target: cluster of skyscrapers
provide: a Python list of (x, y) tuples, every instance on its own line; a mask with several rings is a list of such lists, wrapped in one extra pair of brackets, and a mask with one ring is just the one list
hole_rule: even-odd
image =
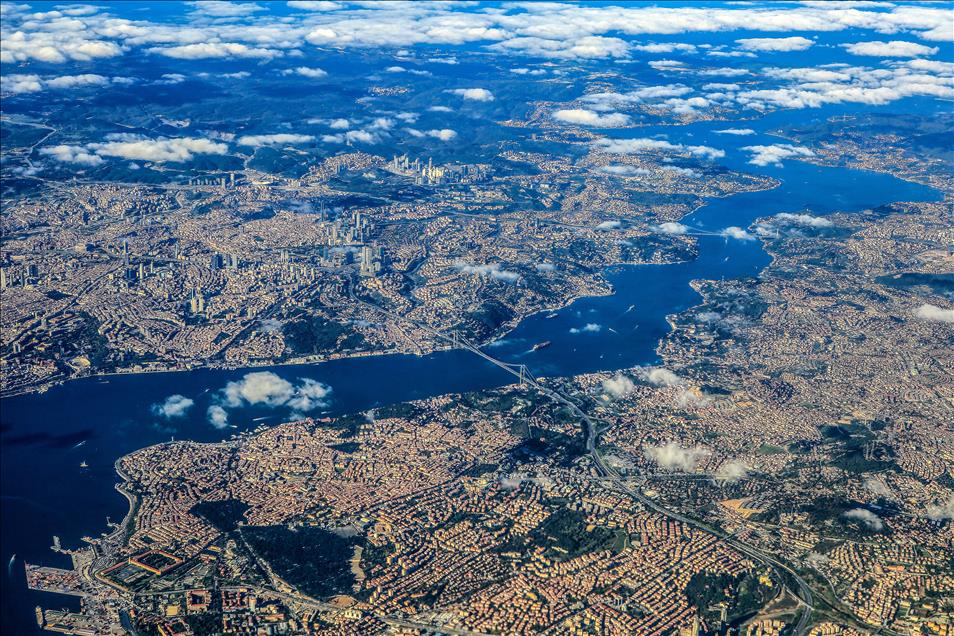
[(449, 166), (434, 166), (432, 158), (428, 158), (426, 165), (417, 157), (412, 162), (406, 154), (401, 156), (394, 156), (387, 165), (387, 169), (392, 173), (413, 178), (416, 185), (439, 185), (455, 183), (475, 183), (486, 179), (487, 171), (479, 165), (462, 164)]

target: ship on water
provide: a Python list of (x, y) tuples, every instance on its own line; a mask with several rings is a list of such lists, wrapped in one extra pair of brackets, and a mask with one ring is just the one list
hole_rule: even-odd
[(537, 351), (548, 347), (551, 345), (551, 341), (547, 340), (534, 344), (530, 351)]

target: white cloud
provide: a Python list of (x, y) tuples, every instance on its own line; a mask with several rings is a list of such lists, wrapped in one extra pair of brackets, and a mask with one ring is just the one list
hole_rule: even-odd
[(640, 370), (641, 377), (646, 381), (655, 386), (662, 387), (684, 386), (686, 381), (667, 369), (660, 367), (649, 367)]
[(712, 397), (695, 388), (682, 387), (678, 389), (675, 398), (675, 403), (681, 408), (687, 409), (696, 408), (703, 408), (711, 405), (713, 401)]
[(944, 62), (933, 60), (915, 59), (903, 63), (908, 67), (914, 70), (930, 72), (949, 76), (954, 74), (954, 62)]
[(213, 42), (209, 43), (197, 43), (168, 47), (152, 47), (149, 52), (172, 58), (189, 60), (202, 59), (229, 58), (243, 58), (270, 59), (283, 55), (282, 51), (267, 48), (253, 47), (241, 43), (227, 42)]
[(186, 80), (186, 76), (182, 74), (176, 73), (170, 73), (166, 74), (163, 74), (160, 79), (155, 81), (154, 84), (165, 85), (173, 85), (181, 83)]
[(256, 12), (265, 11), (264, 7), (252, 2), (235, 2), (223, 0), (200, 0), (188, 3), (194, 7), (195, 11), (211, 17), (222, 18), (245, 16)]
[(954, 309), (947, 309), (931, 304), (923, 304), (914, 311), (914, 315), (918, 318), (923, 320), (950, 323), (954, 323)]
[(473, 275), (481, 277), (487, 277), (507, 283), (512, 283), (517, 281), (521, 277), (518, 273), (501, 269), (499, 264), (495, 263), (479, 265), (471, 264), (459, 261), (454, 266), (458, 271), (464, 274)]
[(908, 41), (871, 41), (843, 45), (845, 49), (852, 55), (882, 57), (905, 57), (912, 58), (937, 54), (939, 50), (937, 47), (930, 47)]
[[(94, 35), (88, 36), (82, 29), (47, 30), (47, 25), (31, 22), (25, 29), (23, 24), (20, 29), (14, 30), (3, 28), (0, 32), (0, 62), (9, 63), (31, 61), (50, 63), (63, 63), (69, 61), (80, 61), (87, 62), (97, 59), (114, 57), (122, 54), (125, 48), (116, 43), (98, 38)], [(80, 24), (80, 20), (71, 21)]]
[(618, 229), (623, 225), (619, 220), (606, 220), (596, 225), (594, 229), (604, 231)]
[(190, 407), (194, 404), (194, 400), (178, 394), (175, 394), (168, 397), (161, 403), (153, 404), (151, 409), (154, 414), (168, 419), (184, 417)]
[(744, 128), (730, 128), (728, 129), (719, 130), (713, 131), (717, 134), (725, 134), (739, 136), (745, 136), (754, 135), (755, 133), (754, 129)]
[(435, 112), (450, 113), (455, 111), (451, 108), (446, 106), (438, 105), (428, 107), (428, 111)]
[(889, 488), (885, 484), (882, 480), (876, 477), (869, 477), (864, 479), (863, 486), (872, 493), (880, 497), (888, 498), (892, 498), (893, 494)]
[(286, 69), (281, 72), (284, 75), (296, 74), (305, 77), (315, 79), (325, 77), (329, 74), (327, 72), (319, 68), (301, 66), (293, 69)]
[(110, 80), (103, 76), (95, 74), (84, 74), (80, 75), (55, 77), (44, 81), (47, 87), (59, 89), (65, 89), (86, 86), (102, 86), (110, 84)]
[(494, 95), (489, 90), (482, 88), (467, 88), (465, 89), (453, 89), (446, 91), (446, 92), (460, 96), (467, 100), (485, 102), (494, 101)]
[[(151, 22), (142, 14), (133, 19), (117, 17), (98, 7), (63, 8), (42, 12), (16, 9), (20, 5), (5, 4), (0, 44), (0, 59), (5, 63), (35, 60), (57, 63), (116, 56), (140, 46), (170, 47), (171, 55), (226, 57), (259, 56), (264, 59), (297, 49), (307, 42), (316, 46), (409, 48), (419, 44), (445, 47), (469, 44), (504, 54), (532, 55), (563, 60), (626, 59), (632, 51), (692, 53), (692, 44), (629, 42), (625, 39), (651, 35), (671, 36), (684, 33), (763, 32), (768, 34), (848, 31), (868, 31), (887, 35), (908, 34), (924, 40), (950, 42), (953, 27), (950, 8), (938, 5), (900, 5), (869, 10), (844, 3), (804, 6), (679, 6), (516, 3), (478, 10), (453, 3), (340, 3), (302, 0), (288, 3), (293, 13), (263, 11), (263, 3), (207, 3), (199, 5), (182, 22)], [(222, 52), (221, 46), (244, 45), (253, 51)], [(705, 49), (712, 53), (731, 53), (713, 47)], [(203, 48), (177, 49), (196, 45)]]
[(602, 325), (595, 323), (586, 323), (583, 327), (577, 328), (572, 328), (568, 331), (572, 334), (591, 333), (599, 333), (602, 329)]
[(708, 159), (715, 159), (725, 156), (725, 151), (707, 146), (689, 146), (681, 144), (674, 144), (667, 141), (647, 138), (625, 139), (615, 139), (603, 138), (595, 141), (593, 145), (607, 153), (616, 154), (632, 154), (648, 152), (673, 152)]
[(834, 224), (828, 219), (804, 213), (778, 213), (773, 218), (783, 223), (817, 228), (830, 227)]
[(165, 138), (151, 139), (121, 134), (108, 136), (107, 139), (119, 139), (115, 141), (87, 144), (87, 148), (101, 156), (116, 157), (125, 159), (158, 162), (180, 162), (189, 161), (197, 154), (212, 154), (221, 155), (227, 153), (228, 145), (201, 138)]
[(244, 404), (263, 404), (274, 407), (284, 405), (291, 399), (295, 392), (294, 387), (291, 383), (272, 372), (253, 372), (245, 375), (241, 380), (229, 382), (223, 390), (224, 403), (228, 406), (234, 408), (240, 407)]
[(675, 166), (663, 166), (659, 168), (662, 172), (666, 172), (689, 178), (695, 178), (700, 176), (700, 173), (692, 169)]
[(272, 372), (252, 372), (245, 375), (241, 380), (229, 382), (222, 390), (220, 396), (223, 406), (231, 408), (260, 404), (270, 407), (288, 406), (298, 412), (303, 412), (327, 406), (327, 399), (331, 393), (331, 387), (311, 379), (306, 378), (297, 386)]
[(7, 94), (17, 94), (37, 92), (49, 89), (62, 90), (108, 86), (112, 84), (129, 84), (135, 81), (129, 78), (119, 77), (111, 78), (96, 74), (89, 74), (58, 76), (43, 78), (34, 74), (11, 74), (0, 75), (0, 92)]
[(370, 124), (366, 127), (371, 130), (381, 130), (386, 131), (391, 129), (395, 124), (394, 120), (390, 118), (386, 117), (378, 117), (373, 120)]
[(742, 228), (735, 226), (731, 226), (724, 229), (720, 232), (721, 236), (738, 240), (747, 241), (755, 240), (755, 236), (754, 236)]
[(261, 319), (259, 326), (259, 330), (263, 333), (280, 333), (282, 329), (283, 323), (282, 321), (274, 318)]
[(926, 511), (927, 517), (935, 521), (954, 520), (954, 496), (951, 496), (946, 502), (927, 506)]
[(638, 168), (628, 165), (606, 165), (598, 168), (599, 171), (606, 174), (617, 176), (623, 176), (646, 175), (650, 174), (650, 171), (644, 168)]
[(39, 151), (40, 154), (53, 157), (56, 161), (65, 162), (76, 163), (93, 166), (103, 163), (103, 159), (99, 156), (90, 152), (84, 147), (72, 145), (56, 145), (56, 146), (41, 148)]
[(684, 96), (692, 92), (691, 88), (681, 84), (669, 84), (642, 87), (625, 93), (606, 92), (585, 94), (578, 100), (589, 105), (599, 111), (606, 111), (623, 106), (634, 104), (647, 103), (656, 104), (663, 107), (667, 107), (667, 100)]
[(414, 75), (425, 76), (431, 76), (432, 74), (430, 71), (418, 69), (410, 69), (400, 66), (393, 66), (385, 68), (385, 72), (392, 73), (409, 73)]
[(604, 380), (602, 384), (604, 392), (614, 398), (619, 399), (627, 396), (635, 391), (636, 386), (630, 378), (622, 374), (618, 374), (612, 378)]
[(762, 73), (767, 77), (788, 83), (780, 86), (722, 94), (719, 99), (726, 103), (735, 103), (743, 107), (762, 111), (772, 108), (815, 108), (828, 104), (853, 103), (873, 105), (883, 105), (911, 96), (926, 96), (950, 99), (954, 98), (951, 68), (929, 60), (914, 60), (906, 62), (895, 62), (888, 67), (873, 68), (845, 65), (837, 65), (824, 68), (765, 68)]
[(341, 8), (341, 4), (337, 2), (333, 2), (328, 0), (291, 0), (286, 3), (290, 8), (311, 11), (332, 11)]
[(812, 40), (798, 36), (793, 37), (777, 38), (753, 38), (736, 40), (736, 42), (742, 49), (752, 51), (770, 52), (791, 51), (802, 51), (811, 47), (814, 43)]
[(347, 132), (339, 134), (322, 136), (322, 141), (328, 143), (353, 143), (357, 142), (361, 143), (374, 144), (378, 144), (381, 140), (380, 136), (376, 133), (364, 130), (351, 130)]
[(256, 147), (263, 146), (294, 144), (302, 144), (314, 141), (315, 137), (311, 135), (284, 133), (276, 133), (278, 134), (258, 135), (250, 135), (240, 137), (237, 142), (239, 145)]
[[(676, 73), (693, 74), (703, 76), (721, 76), (732, 77), (752, 74), (749, 69), (738, 67), (711, 67), (701, 66), (697, 64), (687, 64), (684, 62), (676, 60), (656, 60), (648, 62), (648, 66), (662, 73)], [(747, 55), (755, 56), (751, 53)]]
[(748, 475), (748, 467), (740, 461), (732, 460), (722, 464), (717, 471), (714, 476), (717, 481), (725, 483), (734, 483), (743, 479)]
[(427, 135), (438, 139), (442, 141), (448, 141), (452, 140), (457, 137), (456, 131), (449, 129), (433, 129), (426, 132)]
[(862, 508), (857, 508), (845, 512), (843, 516), (849, 519), (859, 521), (872, 530), (879, 531), (883, 529), (883, 522), (877, 515), (866, 509)]
[(681, 235), (686, 234), (689, 228), (683, 224), (675, 222), (665, 222), (651, 227), (656, 231), (664, 234), (677, 235)]
[(741, 149), (754, 154), (748, 163), (759, 166), (773, 165), (780, 168), (783, 160), (792, 158), (805, 157), (811, 157), (815, 155), (811, 150), (805, 147), (788, 144), (776, 144), (772, 145), (761, 145), (744, 147)]
[(653, 43), (649, 44), (631, 46), (632, 50), (649, 53), (671, 53), (675, 52), (686, 53), (694, 53), (699, 49), (695, 45), (683, 43)]
[(210, 405), (207, 410), (207, 420), (215, 429), (225, 429), (228, 425), (228, 413), (221, 405)]
[(329, 124), (330, 129), (345, 130), (350, 127), (350, 123), (348, 119), (342, 118), (332, 120)]
[[(726, 83), (717, 82), (713, 83), (707, 83), (702, 86), (702, 90), (709, 91), (737, 91), (741, 89), (741, 85), (734, 83)], [(714, 131), (718, 133), (723, 131)]]
[(302, 382), (297, 388), (293, 397), (286, 404), (297, 412), (307, 412), (319, 408), (323, 408), (329, 405), (328, 399), (331, 393), (331, 387), (315, 380), (306, 378)]
[(493, 51), (505, 53), (514, 53), (547, 58), (564, 59), (592, 59), (625, 58), (629, 53), (629, 44), (624, 40), (614, 37), (589, 35), (573, 39), (560, 38), (552, 39), (537, 37), (512, 37), (504, 40), (487, 48)]
[(38, 92), (43, 90), (44, 84), (40, 77), (34, 74), (5, 74), (0, 76), (0, 92), (7, 94), (16, 94)]
[(595, 111), (583, 109), (567, 109), (565, 110), (558, 110), (553, 114), (553, 118), (559, 121), (574, 124), (607, 128), (625, 126), (630, 123), (630, 117), (622, 113), (615, 113), (601, 114)]
[(670, 441), (666, 445), (659, 447), (649, 446), (644, 449), (644, 454), (664, 470), (686, 472), (694, 472), (697, 462), (709, 454), (709, 451), (701, 447), (684, 448), (674, 441)]

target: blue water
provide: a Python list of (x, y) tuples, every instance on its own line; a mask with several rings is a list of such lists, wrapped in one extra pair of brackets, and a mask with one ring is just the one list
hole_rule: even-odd
[[(136, 375), (75, 381), (43, 393), (2, 400), (0, 466), (2, 481), (2, 536), (0, 556), (6, 562), (15, 552), (18, 561), (3, 577), (3, 626), (16, 634), (35, 632), (33, 606), (75, 606), (69, 598), (26, 591), (21, 560), (66, 565), (64, 558), (49, 551), (53, 534), (61, 536), (65, 547), (77, 546), (84, 535), (95, 536), (106, 530), (105, 516), (119, 521), (127, 511), (126, 501), (112, 489), (116, 481), (112, 463), (119, 457), (138, 448), (175, 438), (214, 442), (235, 433), (236, 429), (216, 430), (205, 422), (205, 411), (215, 391), (247, 371), (201, 371)], [(498, 358), (527, 364), (535, 375), (570, 375), (653, 363), (658, 342), (668, 331), (666, 316), (698, 304), (700, 298), (689, 286), (690, 280), (755, 276), (771, 260), (759, 243), (700, 236), (697, 259), (680, 264), (612, 267), (605, 274), (616, 292), (610, 296), (580, 299), (559, 311), (531, 315), (490, 349)], [(788, 161), (782, 168), (750, 166), (742, 146), (786, 142), (764, 134), (742, 137), (714, 134), (714, 130), (741, 126), (769, 132), (792, 114), (777, 113), (756, 122), (707, 122), (686, 126), (606, 132), (611, 135), (640, 137), (664, 134), (673, 142), (713, 145), (728, 152), (719, 163), (733, 169), (775, 177), (783, 182), (778, 188), (711, 201), (682, 222), (694, 227), (715, 231), (731, 225), (746, 227), (759, 216), (807, 209), (818, 216), (837, 211), (856, 211), (895, 201), (940, 200), (935, 190), (881, 174)], [(330, 414), (341, 414), (406, 400), (511, 384), (514, 377), (469, 353), (450, 351), (426, 356), (391, 355), (269, 369), (290, 380), (307, 376), (333, 386)], [(231, 411), (230, 420), (239, 430), (282, 421), (289, 411), (250, 407)], [(196, 400), (187, 417), (170, 423), (153, 416), (149, 407), (174, 393)], [(572, 333), (590, 322), (601, 326), (598, 332)], [(530, 353), (532, 343), (551, 340), (552, 346)], [(811, 116), (826, 117), (838, 111), (827, 109)]]

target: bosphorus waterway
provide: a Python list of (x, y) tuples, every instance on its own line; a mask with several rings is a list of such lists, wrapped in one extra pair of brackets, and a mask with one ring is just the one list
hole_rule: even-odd
[[(78, 547), (83, 536), (96, 536), (107, 530), (106, 517), (118, 522), (127, 513), (127, 501), (115, 491), (114, 460), (136, 449), (175, 438), (214, 442), (262, 424), (275, 424), (290, 418), (289, 410), (251, 407), (231, 412), (232, 428), (217, 430), (208, 424), (204, 415), (216, 391), (249, 371), (240, 369), (125, 375), (77, 380), (41, 393), (3, 399), (0, 414), (2, 425), (2, 559), (16, 558), (3, 577), (3, 624), (17, 635), (36, 631), (32, 610), (37, 603), (55, 607), (75, 604), (68, 597), (51, 598), (25, 589), (23, 561), (65, 565), (69, 560), (48, 550), (54, 534), (68, 547)], [(657, 343), (670, 330), (665, 317), (697, 305), (701, 298), (688, 284), (694, 279), (755, 277), (771, 260), (759, 241), (739, 241), (716, 236), (699, 236), (699, 257), (686, 263), (612, 267), (605, 273), (614, 295), (579, 299), (561, 310), (532, 315), (487, 350), (499, 359), (527, 364), (536, 376), (565, 376), (655, 363)], [(747, 227), (759, 216), (807, 210), (816, 215), (861, 210), (891, 202), (940, 200), (935, 190), (879, 173), (788, 161), (781, 167), (750, 166), (742, 146), (777, 143), (780, 139), (764, 134), (791, 120), (788, 113), (778, 113), (744, 125), (760, 132), (743, 138), (715, 133), (732, 122), (703, 122), (687, 126), (606, 132), (615, 137), (666, 134), (672, 142), (714, 145), (727, 151), (720, 163), (734, 170), (770, 176), (782, 181), (777, 188), (712, 200), (682, 221), (689, 226), (715, 232), (729, 226)], [(425, 356), (385, 355), (331, 361), (320, 364), (263, 368), (290, 380), (309, 377), (332, 386), (333, 392), (328, 414), (342, 414), (407, 400), (512, 384), (513, 376), (466, 351), (451, 350)], [(169, 421), (154, 416), (150, 407), (175, 393), (196, 401), (185, 417)], [(838, 112), (833, 108), (810, 114), (819, 119)], [(533, 343), (551, 341), (550, 347), (531, 352)], [(599, 330), (581, 331), (585, 324), (601, 325)]]

